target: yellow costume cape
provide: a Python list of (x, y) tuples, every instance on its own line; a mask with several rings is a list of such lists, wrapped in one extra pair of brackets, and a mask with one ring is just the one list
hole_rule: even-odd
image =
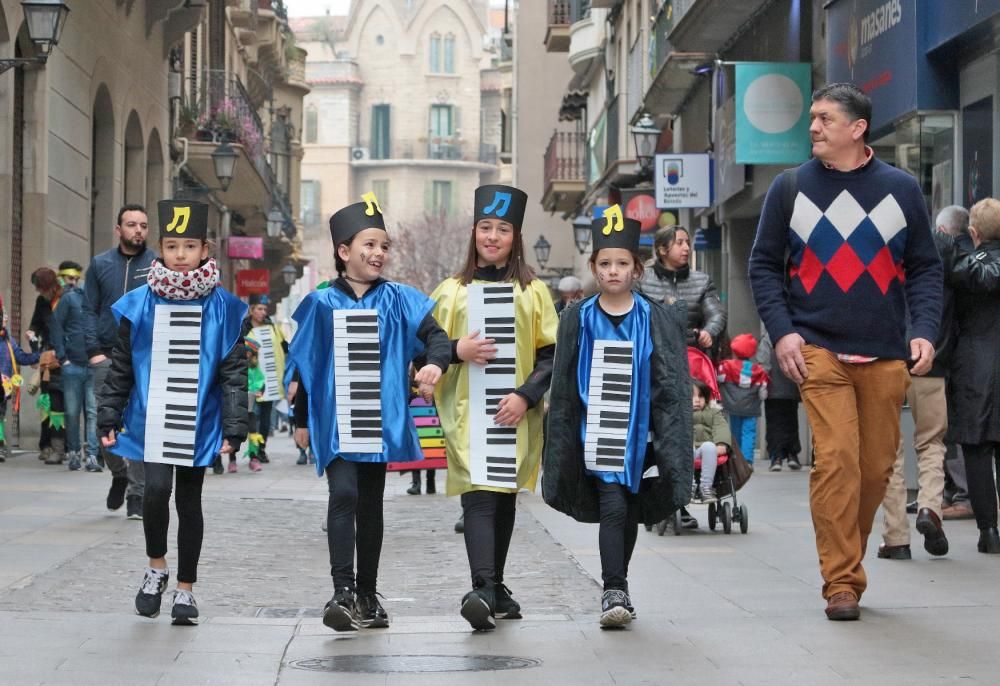
[[(518, 489), (476, 486), (471, 483), (470, 470), (468, 404), (468, 363), (451, 365), (434, 390), (435, 402), (446, 439), (447, 470), (447, 495), (458, 495), (475, 489), (511, 493)], [(524, 290), (514, 281), (515, 305), (516, 383), (519, 388), (534, 370), (536, 349), (555, 344), (558, 321), (548, 288), (536, 278)], [(516, 466), (518, 488), (535, 489), (543, 443), (543, 403), (539, 402), (535, 407), (528, 410), (518, 425)], [(469, 333), (467, 321), (467, 288), (458, 279), (450, 278), (442, 282), (429, 297), (436, 302), (434, 317), (451, 339), (456, 340)]]

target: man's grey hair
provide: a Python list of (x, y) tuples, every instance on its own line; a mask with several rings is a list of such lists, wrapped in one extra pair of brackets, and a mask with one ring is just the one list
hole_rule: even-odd
[(956, 237), (967, 233), (969, 224), (969, 212), (963, 207), (956, 205), (952, 205), (944, 208), (939, 212), (936, 218), (936, 227), (949, 235)]

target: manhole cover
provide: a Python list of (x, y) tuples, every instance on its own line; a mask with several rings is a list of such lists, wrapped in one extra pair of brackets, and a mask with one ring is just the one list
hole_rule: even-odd
[(344, 655), (328, 657), (310, 658), (291, 661), (289, 665), (294, 668), (313, 671), (363, 673), (412, 673), (490, 671), (517, 669), (541, 666), (541, 660), (508, 656), (484, 655)]

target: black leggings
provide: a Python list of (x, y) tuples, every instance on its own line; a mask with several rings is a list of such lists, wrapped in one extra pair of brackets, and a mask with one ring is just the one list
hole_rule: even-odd
[[(1000, 479), (1000, 443), (984, 443), (982, 444), (963, 444), (962, 448), (965, 464), (969, 496), (979, 529), (997, 528), (998, 524), (997, 503), (997, 496), (1000, 485), (997, 480)], [(998, 468), (997, 477), (994, 476), (994, 462)]]
[(484, 583), (503, 583), (504, 569), (513, 531), (516, 511), (516, 493), (505, 493), (477, 490), (462, 494), (461, 499), (464, 515), (464, 538), (474, 587)]
[[(386, 472), (386, 463), (351, 462), (337, 457), (326, 469), (329, 492), (327, 529), (332, 579), (336, 589), (346, 587), (359, 592), (375, 592), (383, 537), (383, 502)], [(357, 554), (357, 577), (354, 572), (355, 550)]]
[(624, 486), (596, 480), (598, 492), (600, 512), (599, 543), (604, 590), (618, 589), (627, 591), (627, 577), (629, 563), (637, 540), (639, 517), (638, 496), (632, 493)]
[[(187, 467), (177, 466), (176, 471), (176, 486), (175, 505), (178, 516), (177, 548), (178, 552), (178, 566), (177, 581), (187, 583), (195, 583), (197, 579), (197, 570), (202, 544), (204, 530), (201, 499), (205, 469), (200, 467)], [(167, 552), (167, 538), (169, 523), (169, 505), (175, 466), (160, 463), (145, 462), (145, 488), (143, 500), (143, 519), (147, 556), (151, 558), (163, 558)]]

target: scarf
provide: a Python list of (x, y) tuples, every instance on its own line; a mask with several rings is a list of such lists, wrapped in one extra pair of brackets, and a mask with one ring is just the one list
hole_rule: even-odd
[(166, 267), (157, 260), (152, 261), (147, 277), (147, 284), (156, 295), (173, 300), (193, 300), (206, 296), (218, 285), (220, 277), (215, 258), (209, 258), (207, 262), (190, 272), (179, 272), (171, 270)]

